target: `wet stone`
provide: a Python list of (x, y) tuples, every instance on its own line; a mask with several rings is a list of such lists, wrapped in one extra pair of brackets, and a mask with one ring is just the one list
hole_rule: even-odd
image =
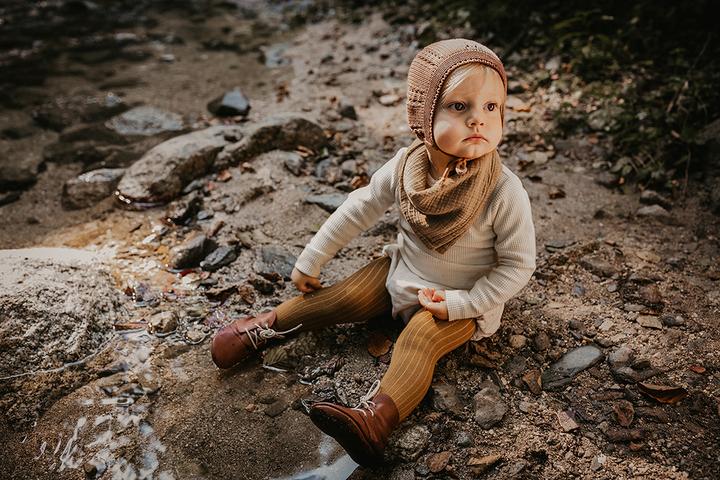
[(141, 106), (132, 109), (112, 118), (105, 123), (106, 127), (124, 136), (150, 136), (168, 132), (175, 132), (183, 130), (185, 127), (181, 116), (175, 113), (165, 111), (149, 106)]
[(347, 198), (347, 194), (341, 193), (333, 193), (329, 194), (310, 195), (305, 198), (305, 202), (309, 204), (314, 204), (319, 206), (330, 213), (334, 212)]
[(594, 346), (590, 345), (586, 345), (567, 352), (560, 360), (552, 365), (543, 373), (542, 378), (543, 389), (547, 391), (558, 390), (571, 382), (575, 375), (586, 369), (591, 367), (599, 362), (603, 359), (603, 354), (601, 350)]
[(194, 268), (212, 251), (217, 247), (213, 240), (209, 239), (203, 234), (197, 234), (184, 242), (180, 245), (171, 248), (170, 253), (170, 259), (169, 266), (174, 269)]
[(254, 264), (254, 268), (255, 272), (269, 280), (274, 281), (280, 278), (289, 280), (297, 258), (285, 248), (279, 245), (263, 245), (257, 253), (258, 260)]
[(237, 116), (244, 116), (248, 114), (251, 108), (249, 100), (239, 88), (236, 88), (227, 92), (208, 103), (207, 108), (213, 114), (220, 117)]
[(215, 271), (234, 262), (237, 257), (234, 247), (228, 246), (220, 246), (209, 254), (200, 264), (201, 268), (206, 271)]
[(482, 428), (487, 430), (499, 423), (503, 418), (508, 409), (506, 404), (500, 395), (498, 388), (491, 382), (484, 382), (483, 387), (474, 397), (474, 418), (477, 424)]

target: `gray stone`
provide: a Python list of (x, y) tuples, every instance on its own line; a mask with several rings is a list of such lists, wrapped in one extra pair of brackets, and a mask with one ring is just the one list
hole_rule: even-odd
[(652, 190), (644, 190), (640, 196), (640, 203), (647, 205), (659, 205), (666, 209), (670, 209), (672, 207), (672, 203), (664, 197), (657, 192)]
[(136, 202), (166, 202), (178, 196), (186, 185), (196, 178), (208, 173), (217, 155), (232, 139), (242, 135), (240, 127), (230, 126), (215, 126), (207, 129), (172, 138), (153, 148), (129, 168), (118, 186), (121, 199), (129, 203)]
[(457, 434), (456, 440), (455, 442), (458, 447), (462, 448), (471, 447), (473, 444), (473, 439), (469, 433), (463, 431)]
[(194, 268), (211, 252), (217, 247), (213, 240), (209, 239), (203, 234), (196, 234), (181, 244), (170, 249), (169, 255), (170, 257), (169, 266), (174, 269)]
[(218, 156), (217, 161), (218, 168), (222, 168), (249, 160), (259, 154), (273, 150), (280, 150), (293, 151), (297, 146), (302, 146), (319, 153), (328, 144), (328, 140), (321, 126), (298, 114), (286, 113), (269, 117), (262, 122), (252, 125), (245, 130), (242, 139), (225, 147)]
[(356, 111), (353, 105), (345, 101), (341, 101), (338, 107), (338, 113), (343, 117), (348, 118), (353, 120), (357, 120), (358, 118)]
[(588, 256), (582, 258), (579, 263), (584, 268), (590, 272), (602, 277), (610, 277), (614, 275), (616, 271), (613, 265), (606, 261), (600, 258), (592, 256)]
[(499, 423), (503, 418), (509, 408), (500, 395), (498, 388), (491, 382), (487, 381), (482, 384), (482, 389), (473, 397), (475, 411), (474, 418), (477, 424), (482, 428), (487, 430)]
[(172, 202), (165, 211), (165, 218), (169, 221), (177, 225), (184, 225), (198, 213), (203, 204), (202, 196), (194, 194), (185, 198)]
[(295, 152), (283, 152), (284, 156), (283, 164), (288, 170), (296, 176), (300, 176), (302, 174), (302, 170), (305, 164), (304, 158), (299, 154)]
[(644, 206), (637, 210), (636, 215), (642, 218), (650, 218), (663, 220), (667, 220), (671, 218), (670, 213), (666, 209), (659, 205)]
[(281, 398), (267, 406), (264, 413), (269, 416), (273, 418), (278, 416), (284, 412), (289, 406), (287, 399)]
[(348, 195), (344, 193), (333, 193), (329, 194), (309, 195), (305, 198), (305, 202), (309, 204), (314, 204), (319, 206), (330, 213), (334, 212), (347, 198)]
[(678, 315), (663, 315), (661, 318), (662, 323), (666, 326), (673, 327), (685, 325), (685, 320), (682, 316)]
[(427, 446), (431, 436), (430, 432), (425, 426), (419, 425), (414, 425), (402, 433), (397, 440), (396, 446), (398, 447), (400, 457), (407, 461), (413, 461), (418, 458), (422, 451)]
[(432, 403), (435, 410), (447, 412), (457, 417), (462, 416), (463, 410), (463, 404), (458, 395), (457, 390), (454, 386), (443, 383), (437, 383), (432, 386)]
[(234, 248), (229, 246), (220, 246), (209, 254), (200, 264), (201, 268), (206, 271), (215, 271), (234, 262), (238, 258)]
[(547, 391), (557, 390), (570, 383), (575, 376), (582, 371), (593, 366), (603, 359), (603, 354), (601, 350), (594, 346), (590, 345), (585, 345), (572, 350), (566, 353), (560, 360), (549, 367), (542, 375), (542, 381), (543, 389)]
[(67, 181), (63, 186), (62, 201), (62, 205), (68, 209), (78, 209), (90, 207), (113, 193), (125, 172), (125, 169), (99, 169), (82, 174), (75, 178)]
[(273, 280), (279, 277), (289, 280), (296, 261), (296, 257), (281, 245), (266, 245), (261, 247), (257, 253), (258, 259), (254, 265), (255, 272), (264, 277)]
[(183, 130), (185, 127), (181, 116), (175, 113), (165, 111), (149, 106), (139, 106), (125, 112), (108, 120), (105, 124), (106, 127), (122, 135), (129, 136), (150, 136), (168, 132), (177, 132)]
[(213, 114), (220, 117), (235, 116), (246, 116), (250, 110), (250, 102), (239, 88), (236, 88), (227, 92), (208, 103), (207, 108)]

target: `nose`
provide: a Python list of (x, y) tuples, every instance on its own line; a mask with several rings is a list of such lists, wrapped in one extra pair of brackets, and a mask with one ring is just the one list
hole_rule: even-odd
[(482, 112), (472, 108), (469, 112), (466, 122), (467, 126), (470, 128), (478, 126), (484, 126), (485, 122)]

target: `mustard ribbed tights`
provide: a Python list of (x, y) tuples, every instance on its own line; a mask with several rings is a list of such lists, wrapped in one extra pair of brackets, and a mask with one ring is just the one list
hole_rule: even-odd
[[(400, 335), (393, 350), (390, 365), (380, 384), (380, 392), (387, 394), (396, 403), (401, 421), (407, 417), (421, 401), (430, 386), (435, 366), (439, 359), (471, 338), (476, 328), (473, 318), (450, 322), (435, 319), (428, 311), (421, 309), (411, 319)], [(389, 317), (392, 310), (391, 300), (385, 286), (390, 264), (390, 257), (382, 257), (371, 262), (344, 280), (332, 286), (292, 298), (276, 307), (277, 318), (274, 328), (278, 330), (287, 330), (302, 324), (301, 330), (311, 330), (337, 324), (363, 322), (384, 315)]]

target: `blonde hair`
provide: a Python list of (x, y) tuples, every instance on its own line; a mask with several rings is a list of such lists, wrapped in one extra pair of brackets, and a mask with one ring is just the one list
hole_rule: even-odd
[[(467, 77), (476, 72), (483, 75), (483, 82), (487, 81), (489, 75), (496, 74), (502, 85), (502, 80), (499, 74), (492, 68), (486, 65), (476, 62), (472, 62), (461, 66), (453, 70), (444, 81), (439, 99), (439, 105), (443, 105), (449, 96), (459, 85)], [(501, 113), (504, 113), (505, 94), (504, 89), (501, 93), (501, 106), (500, 104)]]

